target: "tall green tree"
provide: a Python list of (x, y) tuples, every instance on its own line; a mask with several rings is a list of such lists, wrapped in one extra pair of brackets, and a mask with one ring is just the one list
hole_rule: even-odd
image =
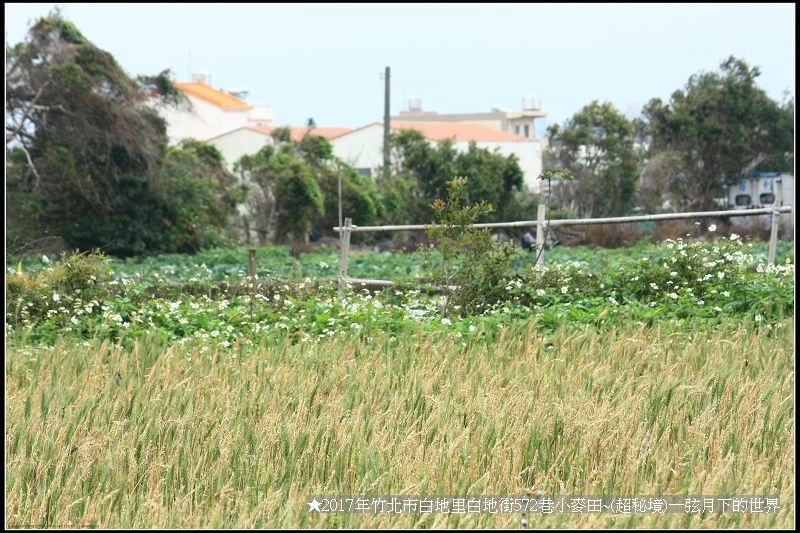
[[(667, 104), (657, 98), (650, 101), (643, 110), (644, 119), (642, 130), (649, 142), (650, 160), (657, 163), (657, 172), (668, 181), (667, 186), (681, 207), (706, 210), (715, 208), (715, 199), (720, 196), (724, 185), (734, 183), (741, 175), (762, 165), (770, 165), (774, 171), (793, 170), (794, 100), (790, 99), (781, 104), (771, 99), (756, 83), (760, 69), (732, 56), (721, 63), (719, 72), (705, 72), (691, 76), (684, 89), (675, 91)], [(665, 169), (660, 162), (670, 161), (669, 173), (664, 177)]]
[(319, 181), (324, 197), (324, 214), (314, 219), (314, 226), (324, 233), (330, 233), (332, 227), (339, 225), (338, 214), (338, 189), (340, 174), (342, 182), (342, 205), (343, 217), (350, 217), (354, 224), (364, 226), (377, 224), (383, 210), (383, 205), (374, 180), (370, 177), (360, 173), (348, 165), (340, 161), (319, 169)]
[(465, 202), (474, 203), (486, 202), (494, 207), (492, 216), (488, 212), (480, 214), (483, 220), (492, 220), (511, 200), (513, 193), (521, 189), (524, 176), (515, 155), (506, 156), (470, 143), (466, 151), (458, 151), (453, 140), (445, 140), (434, 144), (427, 140), (420, 131), (409, 129), (390, 134), (390, 145), (394, 164), (390, 177), (379, 184), (386, 207), (386, 218), (393, 223), (426, 223), (431, 221), (435, 214), (432, 204), (435, 199), (445, 197), (453, 177), (460, 176), (467, 178), (467, 183), (462, 192)]
[(579, 216), (587, 218), (627, 214), (633, 206), (639, 172), (639, 157), (635, 148), (635, 125), (622, 115), (612, 104), (594, 101), (578, 112), (561, 127), (554, 125), (548, 129), (549, 146), (545, 156), (545, 166), (566, 169), (574, 176), (573, 180), (560, 182), (554, 186), (555, 202), (569, 208)]
[(283, 140), (277, 147), (268, 145), (252, 156), (243, 156), (238, 162), (238, 167), (250, 174), (251, 178), (263, 192), (264, 200), (255, 206), (256, 227), (260, 233), (262, 242), (273, 239), (277, 242), (307, 241), (313, 216), (324, 214), (324, 199), (315, 169), (297, 154), (295, 143), (290, 140)]
[[(150, 97), (175, 102), (180, 95), (165, 73), (152, 77), (133, 80), (123, 71), (111, 54), (96, 47), (71, 23), (56, 12), (35, 22), (24, 42), (6, 48), (6, 129), (8, 192), (13, 201), (9, 224), (12, 231), (25, 225), (28, 238), (39, 232), (61, 237), (68, 246), (84, 249), (99, 247), (112, 254), (127, 255), (158, 251), (190, 250), (204, 245), (208, 231), (197, 232), (186, 220), (209, 220), (222, 225), (233, 206), (223, 201), (230, 176), (215, 162), (198, 154), (199, 147), (168, 151), (165, 123), (147, 102)], [(187, 194), (197, 198), (200, 193), (193, 189), (205, 190), (210, 197), (200, 202), (186, 202), (180, 223), (191, 239), (175, 239), (174, 226), (178, 222), (173, 200)], [(214, 188), (206, 188), (210, 174), (214, 174)]]

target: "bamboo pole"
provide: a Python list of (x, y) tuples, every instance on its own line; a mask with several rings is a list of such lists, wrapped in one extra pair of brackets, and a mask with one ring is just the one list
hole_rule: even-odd
[(341, 252), (340, 265), (339, 288), (340, 297), (342, 297), (345, 285), (346, 285), (347, 281), (348, 257), (349, 253), (350, 237), (352, 229), (352, 218), (345, 218), (344, 227), (344, 231), (341, 237)]
[[(649, 221), (686, 219), (749, 216), (772, 213), (772, 206), (770, 208), (682, 213), (676, 213), (603, 218), (550, 220), (550, 227), (577, 225), (607, 224)], [(384, 226), (352, 226), (348, 231), (357, 232), (404, 231), (425, 230), (436, 225), (386, 225)], [(473, 224), (469, 227), (480, 228), (514, 228), (539, 226), (539, 220)], [(791, 211), (791, 206), (784, 206), (779, 208), (781, 213), (787, 213)], [(337, 232), (343, 232), (344, 228), (334, 226), (333, 230)]]
[(537, 210), (537, 234), (536, 238), (537, 250), (537, 256), (536, 265), (544, 265), (544, 249), (546, 237), (545, 226), (545, 220), (546, 208), (544, 204), (540, 203)]

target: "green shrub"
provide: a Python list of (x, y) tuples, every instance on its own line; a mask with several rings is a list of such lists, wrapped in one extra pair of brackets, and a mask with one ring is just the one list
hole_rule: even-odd
[(516, 247), (512, 242), (500, 243), (495, 241), (489, 229), (478, 229), (470, 226), (483, 215), (492, 212), (492, 206), (485, 202), (468, 206), (464, 206), (467, 178), (457, 177), (448, 184), (448, 201), (437, 199), (432, 205), (436, 218), (436, 224), (427, 230), (434, 247), (441, 253), (442, 261), (432, 265), (432, 282), (445, 293), (443, 312), (447, 317), (451, 314), (464, 315), (470, 314), (487, 304), (501, 301), (505, 296), (505, 287)]
[(112, 276), (107, 257), (98, 250), (86, 253), (75, 252), (69, 255), (62, 253), (61, 260), (44, 269), (29, 273), (21, 270), (21, 264), (15, 272), (9, 272), (6, 280), (7, 300), (6, 316), (10, 324), (15, 327), (23, 321), (28, 324), (33, 324), (51, 320), (57, 325), (59, 321), (65, 321), (68, 313), (59, 312), (60, 308), (68, 309), (75, 301), (90, 302), (97, 302), (92, 308), (99, 307), (99, 303), (110, 296), (110, 283)]

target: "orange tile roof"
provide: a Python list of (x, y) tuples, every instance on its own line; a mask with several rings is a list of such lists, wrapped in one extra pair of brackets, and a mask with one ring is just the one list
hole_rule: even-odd
[(449, 122), (403, 121), (390, 121), (392, 129), (414, 129), (420, 131), (428, 140), (440, 141), (446, 139), (453, 139), (457, 141), (530, 141), (524, 137), (481, 125), (464, 123)]
[(246, 102), (227, 93), (213, 88), (202, 83), (175, 82), (176, 86), (183, 91), (188, 94), (204, 100), (226, 110), (250, 110), (252, 106)]
[[(310, 130), (311, 134), (331, 139), (352, 131), (352, 129), (347, 127), (321, 127), (315, 126)], [(298, 142), (302, 139), (305, 134), (309, 132), (309, 126), (282, 126), (290, 128), (290, 136), (291, 140)], [(266, 134), (270, 134), (281, 126), (271, 126), (257, 127), (249, 126), (250, 129)]]

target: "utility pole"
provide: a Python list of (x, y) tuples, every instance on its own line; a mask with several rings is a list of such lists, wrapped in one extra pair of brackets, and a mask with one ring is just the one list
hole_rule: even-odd
[(384, 123), (383, 152), (383, 169), (384, 179), (388, 179), (390, 172), (390, 152), (389, 148), (390, 120), (390, 67), (386, 65), (384, 78), (385, 84), (385, 100)]

